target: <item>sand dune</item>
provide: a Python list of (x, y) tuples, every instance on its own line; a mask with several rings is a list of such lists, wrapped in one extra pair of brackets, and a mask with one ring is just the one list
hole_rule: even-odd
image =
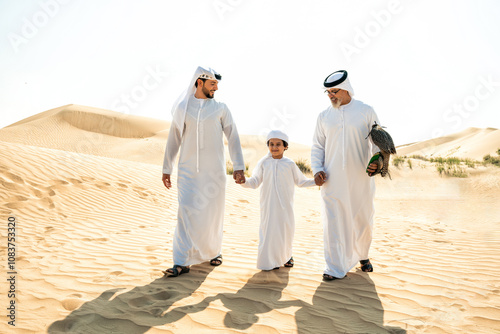
[[(96, 108), (77, 105), (72, 104), (46, 111), (20, 121), (0, 130), (0, 141), (16, 143), (80, 153), (147, 163), (159, 164), (163, 163), (163, 157), (170, 126), (169, 122)], [(264, 137), (244, 135), (240, 138), (245, 156), (245, 160), (251, 170), (256, 164), (259, 159), (267, 153)], [(309, 157), (310, 147), (299, 144), (292, 144), (288, 152), (288, 156), (295, 160), (301, 157)], [(229, 157), (228, 151), (226, 147), (226, 156)]]
[(0, 132), (0, 140), (10, 142), (56, 149), (85, 154), (158, 164), (162, 161), (169, 127), (168, 122), (95, 108), (75, 105), (68, 105), (38, 114), (4, 128)]
[(495, 154), (500, 147), (500, 130), (492, 128), (481, 129), (477, 128), (469, 128), (463, 131), (447, 136), (402, 146), (397, 148), (398, 154), (407, 156), (416, 155), (420, 155), (428, 157), (450, 157), (469, 158), (481, 161), (484, 156), (488, 154)]
[[(172, 263), (172, 236), (176, 221), (177, 199), (175, 189), (167, 191), (161, 183), (161, 162), (168, 123), (135, 118), (87, 107), (65, 106), (32, 117), (0, 130), (0, 212), (4, 223), (11, 214), (17, 218), (17, 317), (15, 333), (389, 333), (500, 333), (500, 277), (496, 265), (499, 261), (500, 218), (500, 168), (477, 166), (466, 179), (440, 177), (433, 164), (413, 159), (413, 167), (391, 168), (392, 180), (377, 178), (375, 232), (370, 256), (376, 271), (368, 274), (354, 268), (343, 281), (323, 282), (320, 277), (324, 266), (320, 215), (320, 193), (317, 188), (297, 188), (295, 203), (297, 229), (294, 244), (295, 268), (264, 272), (256, 269), (259, 216), (259, 192), (232, 183), (228, 175), (223, 252), (225, 264), (215, 268), (205, 264), (194, 266), (189, 274), (176, 278), (164, 278), (161, 271)], [(265, 153), (262, 137), (241, 136), (245, 152), (258, 158)], [(291, 156), (309, 158), (309, 148), (293, 144), (288, 152)], [(456, 141), (470, 142), (482, 132), (472, 129), (464, 138), (443, 139), (442, 145)], [(88, 144), (80, 147), (76, 142), (84, 135), (89, 135)], [(0, 333), (12, 333), (5, 320), (0, 325)], [(113, 120), (107, 130), (96, 124), (104, 120)], [(7, 292), (9, 283), (2, 278), (0, 288)], [(5, 247), (2, 243), (1, 262), (6, 263)], [(2, 292), (1, 305), (7, 305), (7, 297)], [(3, 228), (0, 234), (5, 241), (7, 230)]]

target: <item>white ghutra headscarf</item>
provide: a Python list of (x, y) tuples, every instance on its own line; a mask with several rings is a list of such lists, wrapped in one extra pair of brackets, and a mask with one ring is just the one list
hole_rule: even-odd
[(194, 95), (196, 90), (195, 83), (198, 78), (205, 79), (221, 81), (221, 75), (211, 68), (206, 68), (199, 66), (196, 70), (191, 80), (189, 85), (185, 91), (179, 95), (172, 108), (173, 125), (177, 127), (181, 136), (182, 136), (184, 128), (185, 117), (189, 98)]
[(342, 89), (348, 91), (350, 96), (353, 97), (354, 95), (354, 91), (351, 85), (349, 80), (347, 71), (343, 70), (341, 70), (333, 73), (328, 76), (324, 81), (323, 85), (323, 89), (337, 88)]

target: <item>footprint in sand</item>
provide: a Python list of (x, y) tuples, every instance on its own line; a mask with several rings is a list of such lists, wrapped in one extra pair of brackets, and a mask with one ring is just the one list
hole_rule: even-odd
[(16, 183), (10, 182), (0, 177), (0, 183), (4, 188), (10, 190), (19, 191), (23, 188)]
[(50, 183), (52, 185), (67, 185), (70, 183), (64, 180), (51, 180)]
[(17, 201), (5, 203), (4, 206), (11, 209), (21, 209), (25, 207), (26, 205), (25, 201), (21, 201), (15, 200)]
[(80, 307), (84, 302), (83, 300), (74, 298), (67, 298), (69, 299), (64, 299), (61, 303), (64, 309), (69, 310), (67, 311), (72, 311)]
[(41, 199), (41, 202), (45, 205), (47, 205), (50, 209), (54, 209), (55, 207), (54, 201), (48, 197), (45, 197)]
[(8, 199), (9, 202), (20, 202), (27, 201), (28, 199), (27, 197), (21, 196), (13, 196)]
[(111, 185), (110, 183), (104, 182), (97, 182), (99, 183), (95, 183), (95, 186), (99, 188), (100, 189), (107, 190)]
[(12, 181), (17, 184), (24, 184), (24, 180), (19, 176), (12, 173), (7, 172), (5, 175), (7, 177)]
[(148, 260), (149, 264), (155, 266), (160, 265), (163, 261), (157, 257), (155, 256), (149, 256), (145, 258)]
[(34, 189), (33, 192), (33, 194), (36, 196), (34, 197), (41, 198), (43, 197), (43, 193), (39, 190), (38, 189)]
[(150, 195), (140, 190), (134, 189), (132, 190), (142, 199), (148, 199), (146, 198)]
[(82, 189), (86, 189), (86, 188), (85, 184), (83, 180), (80, 180), (72, 178), (69, 178), (67, 179), (74, 187)]

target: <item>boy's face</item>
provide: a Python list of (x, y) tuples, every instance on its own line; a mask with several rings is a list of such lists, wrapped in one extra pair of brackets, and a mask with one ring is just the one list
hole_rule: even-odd
[(269, 141), (269, 145), (268, 145), (270, 153), (274, 159), (281, 159), (285, 150), (285, 148), (282, 140), (281, 139), (271, 138)]

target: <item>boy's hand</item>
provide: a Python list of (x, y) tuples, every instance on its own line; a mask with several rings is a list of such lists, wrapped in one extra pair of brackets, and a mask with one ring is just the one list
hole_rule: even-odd
[(327, 178), (326, 173), (322, 171), (317, 173), (316, 173), (314, 177), (315, 183), (316, 185), (321, 186), (326, 182)]
[(162, 181), (167, 189), (170, 189), (171, 187), (170, 174), (163, 174), (162, 179)]

